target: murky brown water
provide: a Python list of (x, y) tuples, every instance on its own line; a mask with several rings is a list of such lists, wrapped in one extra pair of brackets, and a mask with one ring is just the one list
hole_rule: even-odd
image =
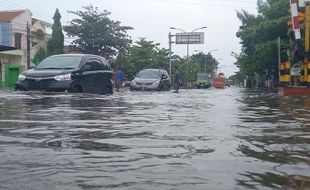
[(25, 190), (100, 189), (203, 189), (305, 189), (310, 188), (310, 97), (279, 97), (275, 94), (244, 90), (235, 87), (222, 90), (213, 89), (207, 90), (183, 90), (178, 94), (170, 92), (136, 92), (124, 91), (112, 96), (106, 96), (87, 94), (78, 94), (0, 91), (0, 189), (12, 190), (21, 189)]

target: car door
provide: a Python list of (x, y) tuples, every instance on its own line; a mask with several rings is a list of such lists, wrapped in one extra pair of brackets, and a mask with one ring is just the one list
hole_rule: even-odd
[(95, 64), (92, 59), (93, 58), (87, 58), (83, 66), (82, 67), (82, 74), (81, 85), (83, 89), (83, 92), (91, 93), (95, 93), (96, 91), (96, 75)]
[(104, 83), (105, 88), (106, 92), (111, 93), (113, 92), (113, 87), (112, 76), (113, 78), (112, 70), (110, 65), (106, 59), (102, 58), (101, 61), (101, 62), (103, 65)]
[(96, 71), (95, 82), (94, 80), (95, 87), (94, 91), (97, 93), (103, 93), (106, 87), (106, 77), (104, 71), (104, 66), (101, 60), (102, 59), (97, 58), (93, 58), (92, 61), (94, 65), (95, 73)]

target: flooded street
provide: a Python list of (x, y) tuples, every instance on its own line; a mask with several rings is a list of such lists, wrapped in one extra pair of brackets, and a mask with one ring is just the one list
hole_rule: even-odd
[(220, 90), (216, 89), (202, 90), (183, 90), (178, 94), (171, 92), (132, 92), (124, 90), (111, 96), (81, 94), (0, 91), (0, 189), (12, 190), (21, 189), (25, 190), (106, 189), (202, 189), (310, 189), (310, 97), (280, 97), (275, 94), (257, 91), (250, 91), (235, 87)]

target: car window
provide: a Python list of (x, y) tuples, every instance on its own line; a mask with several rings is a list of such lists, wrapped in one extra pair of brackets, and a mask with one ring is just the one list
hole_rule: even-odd
[(149, 70), (144, 70), (140, 71), (137, 75), (138, 78), (160, 78), (160, 73), (162, 73), (158, 70), (157, 70), (147, 69)]
[(92, 60), (93, 70), (104, 70), (104, 66), (100, 59), (94, 58)]
[(111, 70), (111, 66), (110, 65), (106, 59), (102, 58), (101, 61), (105, 70)]
[(80, 63), (81, 63), (82, 57), (66, 56), (59, 56), (57, 57), (49, 57), (43, 60), (36, 68), (37, 69), (73, 69), (79, 67)]

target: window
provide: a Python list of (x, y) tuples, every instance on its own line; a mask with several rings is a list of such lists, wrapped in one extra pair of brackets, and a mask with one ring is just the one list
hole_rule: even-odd
[(94, 70), (103, 70), (104, 69), (104, 65), (102, 63), (99, 59), (94, 58), (92, 61), (93, 62)]
[(102, 60), (101, 58), (101, 61), (103, 64), (105, 70), (111, 70), (111, 67), (107, 60), (103, 58)]
[(71, 69), (78, 68), (78, 67), (80, 64), (82, 59), (81, 57), (67, 56), (60, 56), (56, 57), (49, 57), (43, 60), (36, 68), (39, 69)]
[(21, 49), (21, 42), (22, 34), (19, 33), (15, 33), (15, 46), (17, 49)]

